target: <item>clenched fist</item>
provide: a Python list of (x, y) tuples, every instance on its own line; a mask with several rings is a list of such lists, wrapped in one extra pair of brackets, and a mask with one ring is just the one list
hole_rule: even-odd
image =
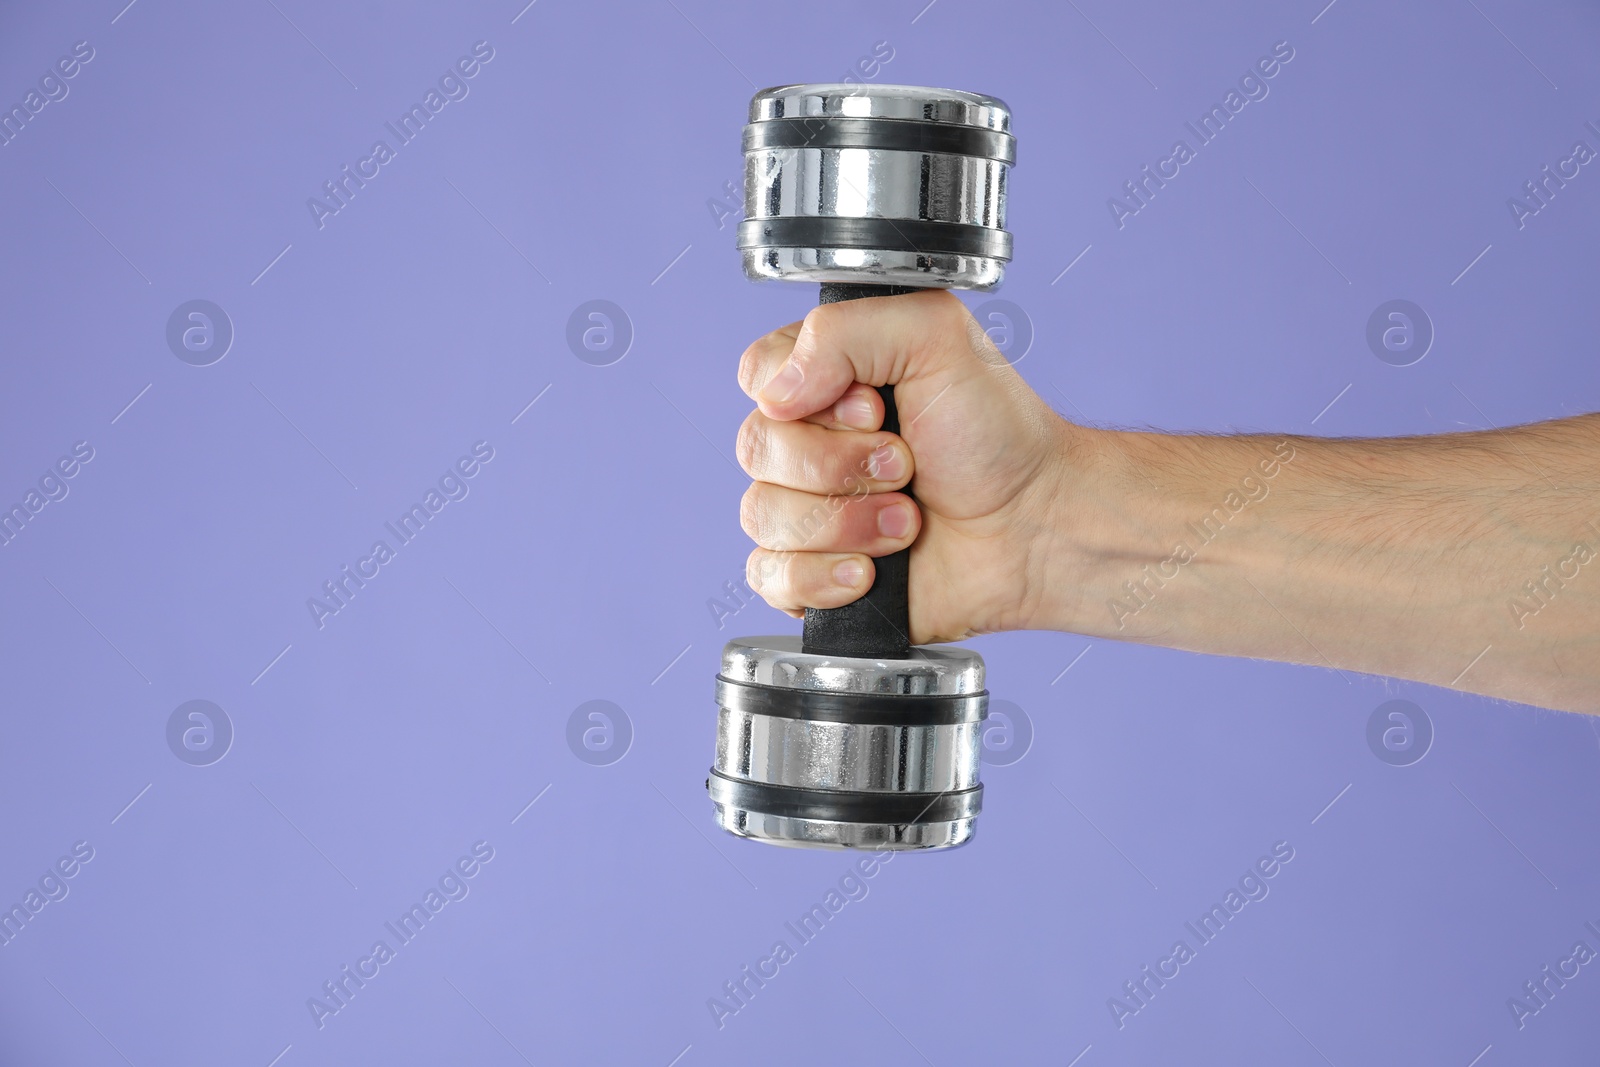
[[(909, 598), (913, 643), (958, 639), (969, 634), (1028, 627), (1047, 577), (1036, 545), (1059, 503), (1061, 458), (1072, 429), (1027, 387), (956, 298), (943, 290), (828, 304), (753, 343), (741, 357), (740, 384), (758, 405), (741, 427), (736, 454), (754, 481), (741, 503), (741, 525), (757, 544), (747, 567), (749, 582), (769, 603), (798, 617), (804, 607), (833, 608), (855, 601), (873, 583), (873, 559), (912, 545)], [(883, 432), (883, 404), (874, 386), (894, 384), (901, 434)]]

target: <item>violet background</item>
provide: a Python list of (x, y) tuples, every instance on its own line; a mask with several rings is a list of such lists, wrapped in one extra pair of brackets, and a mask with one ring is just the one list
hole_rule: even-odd
[[(97, 455), (0, 556), (0, 902), (9, 906), (79, 839), (96, 856), (0, 955), (0, 1064), (640, 1063), (1449, 1064), (1579, 1063), (1600, 1038), (1600, 976), (1589, 966), (1519, 1032), (1505, 1002), (1600, 920), (1600, 737), (1596, 722), (1405, 683), (1035, 633), (982, 638), (994, 695), (1024, 709), (1035, 735), (1023, 759), (991, 768), (978, 840), (953, 854), (898, 857), (720, 1031), (705, 1004), (843, 875), (851, 856), (769, 849), (714, 832), (702, 785), (715, 733), (710, 683), (723, 640), (795, 627), (759, 604), (718, 626), (706, 603), (744, 570), (732, 436), (748, 408), (732, 372), (747, 341), (806, 312), (811, 289), (748, 284), (711, 202), (740, 174), (739, 129), (754, 88), (839, 78), (883, 40), (894, 54), (874, 80), (989, 91), (1013, 105), (1020, 148), (1010, 206), (1018, 253), (1000, 297), (1024, 308), (1035, 338), (1018, 370), (1065, 415), (1105, 425), (1362, 435), (1443, 432), (1569, 415), (1600, 407), (1592, 285), (1600, 180), (1589, 166), (1519, 231), (1505, 202), (1600, 120), (1594, 5), (1461, 2), (937, 4), (758, 6), (692, 0), (439, 4), (79, 0), (0, 12), (0, 100), (7, 108), (80, 39), (96, 56), (0, 155), (5, 237), (0, 262), (0, 497), (9, 505), (79, 439)], [(496, 451), (469, 489), (319, 631), (304, 604), (479, 439)], [(319, 1031), (305, 1004), (479, 839), (496, 850), (471, 887)], [(1270, 888), (1119, 1031), (1106, 1002), (1280, 839), (1296, 851)], [(1282, 39), (1296, 55), (1216, 141), (1120, 231), (1105, 203)], [(320, 231), (305, 204), (480, 39), (495, 59)], [(1368, 314), (1395, 297), (1424, 307), (1438, 334), (1426, 359), (1395, 368), (1367, 348)], [(237, 335), (220, 363), (190, 367), (164, 341), (168, 315), (194, 297), (225, 308)], [(237, 734), (221, 762), (187, 766), (166, 745), (168, 715), (192, 698), (220, 704)], [(1391, 767), (1367, 747), (1368, 716), (1395, 697), (1423, 708), (1437, 735), (1420, 763)], [(567, 317), (592, 298), (622, 306), (636, 334), (620, 362), (593, 367), (567, 348)], [(590, 699), (622, 707), (634, 733), (624, 759), (594, 767), (568, 750), (568, 717)]]

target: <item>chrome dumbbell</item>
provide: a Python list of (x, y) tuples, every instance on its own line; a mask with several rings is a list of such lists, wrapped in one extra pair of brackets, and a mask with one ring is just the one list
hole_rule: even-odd
[[(745, 638), (727, 643), (716, 683), (719, 712), (716, 756), (707, 784), (718, 824), (734, 834), (776, 844), (805, 847), (918, 849), (958, 846), (972, 837), (981, 807), (981, 729), (988, 707), (982, 658), (958, 646), (911, 646), (909, 639), (909, 549), (875, 560), (875, 584), (863, 598), (842, 608), (806, 611), (803, 635)], [(1016, 157), (1009, 107), (996, 98), (952, 90), (886, 85), (815, 84), (777, 87), (756, 93), (744, 131), (745, 215), (737, 240), (748, 277), (821, 283), (820, 303), (909, 293), (924, 288), (992, 289), (1001, 283), (1013, 244), (1005, 227), (1007, 174)], [(884, 386), (885, 430), (900, 430), (892, 387)]]

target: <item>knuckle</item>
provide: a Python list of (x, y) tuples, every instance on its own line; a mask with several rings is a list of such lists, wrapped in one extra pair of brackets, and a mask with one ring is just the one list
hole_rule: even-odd
[(832, 304), (814, 306), (805, 316), (802, 329), (795, 345), (796, 354), (816, 348), (819, 340), (828, 337), (835, 331), (841, 311), (840, 306)]
[(746, 568), (746, 583), (765, 599), (771, 600), (774, 591), (771, 587), (771, 554), (765, 550), (758, 548), (751, 552), (747, 559)]
[(776, 347), (783, 339), (782, 330), (776, 330), (766, 334), (752, 342), (740, 356), (738, 371), (738, 380), (742, 389), (749, 395), (753, 397), (762, 383), (764, 370), (771, 361), (771, 357)]
[(740, 525), (744, 532), (754, 540), (760, 541), (760, 533), (765, 509), (764, 505), (762, 483), (757, 482), (750, 485), (742, 496), (740, 503)]
[(736, 457), (742, 468), (753, 477), (758, 475), (758, 471), (764, 467), (768, 449), (768, 436), (758, 411), (753, 411), (739, 428), (735, 443)]
[(794, 600), (789, 579), (789, 560), (787, 554), (758, 549), (750, 558), (747, 577), (753, 587), (774, 607), (786, 607)]
[(761, 342), (757, 341), (748, 346), (740, 356), (737, 373), (737, 379), (742, 390), (748, 395), (753, 395), (755, 390), (754, 380), (758, 361), (758, 348)]

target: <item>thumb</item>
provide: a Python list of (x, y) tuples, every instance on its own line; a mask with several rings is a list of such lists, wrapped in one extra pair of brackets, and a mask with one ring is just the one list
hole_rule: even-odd
[(831, 407), (855, 381), (874, 386), (954, 379), (972, 370), (974, 360), (967, 327), (970, 317), (963, 305), (947, 290), (928, 290), (914, 294), (859, 299), (818, 306), (807, 315), (786, 360), (761, 387), (756, 398), (763, 414), (780, 421), (800, 419)]

